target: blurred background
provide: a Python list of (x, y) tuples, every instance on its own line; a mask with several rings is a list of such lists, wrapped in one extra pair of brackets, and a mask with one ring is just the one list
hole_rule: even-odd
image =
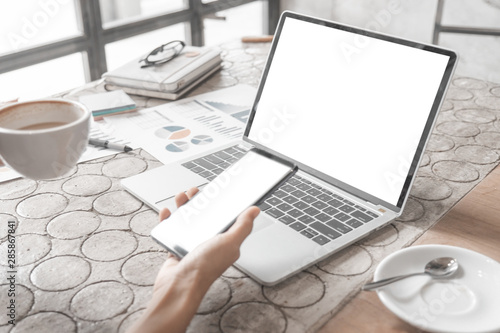
[(185, 40), (188, 44), (211, 46), (238, 40), (243, 36), (256, 36), (272, 34), (282, 10), (290, 10), (386, 33), (427, 43), (433, 43), (456, 50), (461, 56), (456, 74), (500, 83), (500, 0), (261, 0), (24, 0), (20, 1), (1, 1), (0, 9), (0, 102), (16, 98), (24, 100), (43, 97), (74, 88), (99, 78), (104, 73), (148, 52), (158, 46), (172, 40)]

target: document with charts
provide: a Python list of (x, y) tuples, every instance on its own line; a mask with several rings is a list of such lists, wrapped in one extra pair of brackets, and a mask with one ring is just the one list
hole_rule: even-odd
[(142, 110), (133, 114), (121, 115), (105, 118), (106, 123), (111, 126), (116, 136), (128, 141), (133, 148), (141, 147), (164, 164), (169, 163), (189, 157), (210, 148), (222, 145), (230, 141), (241, 138), (257, 89), (247, 85), (235, 86), (169, 103)]

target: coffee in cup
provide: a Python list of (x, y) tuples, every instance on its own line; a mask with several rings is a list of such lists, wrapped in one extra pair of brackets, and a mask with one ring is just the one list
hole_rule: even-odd
[(48, 99), (11, 104), (0, 108), (0, 158), (9, 166), (21, 175), (35, 180), (57, 178), (65, 175), (73, 168), (87, 147), (90, 128), (90, 120), (91, 112), (83, 105), (74, 101), (59, 99)]

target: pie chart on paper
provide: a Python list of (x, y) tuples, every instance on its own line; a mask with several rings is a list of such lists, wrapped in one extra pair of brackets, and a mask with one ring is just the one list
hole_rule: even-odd
[(184, 141), (177, 141), (167, 145), (165, 148), (167, 151), (174, 152), (183, 152), (189, 149), (189, 143), (188, 143)]
[(213, 138), (207, 135), (196, 135), (191, 139), (191, 143), (195, 144), (196, 145), (205, 145), (213, 142)]
[(175, 140), (184, 138), (191, 134), (190, 130), (184, 127), (180, 126), (164, 126), (155, 131), (155, 135), (160, 138), (164, 139)]

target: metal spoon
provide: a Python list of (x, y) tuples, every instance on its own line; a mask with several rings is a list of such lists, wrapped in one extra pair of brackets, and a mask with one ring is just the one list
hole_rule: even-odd
[(426, 264), (424, 272), (415, 273), (403, 275), (385, 279), (379, 281), (366, 284), (362, 287), (362, 290), (369, 291), (389, 284), (403, 279), (411, 276), (424, 275), (426, 274), (434, 278), (439, 278), (448, 277), (454, 274), (458, 269), (458, 263), (455, 258), (447, 257), (441, 257), (433, 260)]

